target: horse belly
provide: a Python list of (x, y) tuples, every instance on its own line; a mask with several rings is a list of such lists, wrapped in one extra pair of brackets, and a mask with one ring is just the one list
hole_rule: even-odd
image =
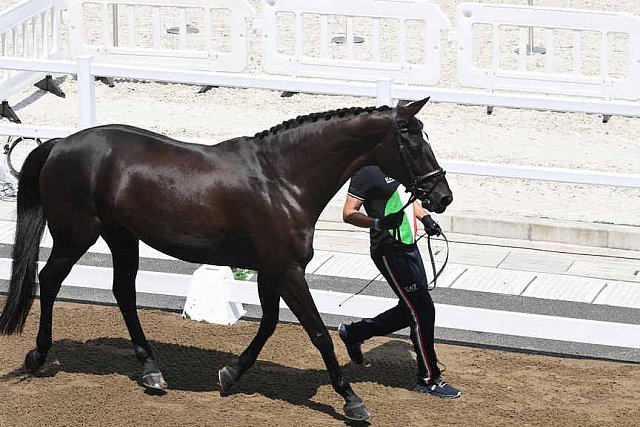
[(215, 230), (208, 228), (193, 230), (182, 229), (174, 223), (172, 227), (161, 227), (155, 233), (147, 229), (143, 230), (133, 227), (131, 231), (139, 237), (141, 241), (155, 249), (175, 258), (190, 262), (217, 265), (224, 265), (247, 268), (256, 268), (257, 260), (253, 249), (247, 244), (243, 244), (239, 241), (228, 238), (228, 234), (220, 230)]

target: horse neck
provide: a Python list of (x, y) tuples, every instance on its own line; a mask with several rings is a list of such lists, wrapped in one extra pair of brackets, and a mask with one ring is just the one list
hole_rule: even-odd
[(353, 174), (364, 165), (373, 163), (375, 148), (388, 128), (388, 122), (378, 113), (368, 113), (353, 117), (310, 123), (273, 135), (265, 146), (268, 151), (267, 157), (272, 168), (276, 168), (275, 175), (293, 189), (301, 206), (317, 217), (335, 194)]

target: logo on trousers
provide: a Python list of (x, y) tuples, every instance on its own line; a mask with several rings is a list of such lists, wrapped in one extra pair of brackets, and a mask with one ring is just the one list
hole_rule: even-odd
[(404, 288), (406, 292), (412, 292), (416, 290), (417, 290), (418, 286), (417, 283), (414, 283), (410, 285), (405, 287)]

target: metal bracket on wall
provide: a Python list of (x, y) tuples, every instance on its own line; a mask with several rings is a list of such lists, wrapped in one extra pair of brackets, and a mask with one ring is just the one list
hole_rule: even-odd
[(115, 85), (114, 79), (112, 77), (96, 76), (95, 79), (96, 80), (101, 82), (109, 87), (114, 87)]
[(9, 104), (7, 100), (1, 102), (0, 107), (0, 117), (4, 117), (8, 119), (10, 121), (16, 123), (21, 123), (20, 119), (18, 117), (15, 112)]
[(64, 98), (66, 97), (65, 93), (61, 89), (57, 82), (53, 79), (51, 75), (45, 75), (47, 76), (33, 85), (44, 91), (49, 92), (59, 97)]

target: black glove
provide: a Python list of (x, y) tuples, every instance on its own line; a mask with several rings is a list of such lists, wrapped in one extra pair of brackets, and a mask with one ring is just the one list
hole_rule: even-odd
[(373, 228), (380, 230), (386, 230), (397, 229), (401, 224), (404, 218), (404, 211), (400, 211), (395, 213), (383, 216), (382, 218), (376, 218), (374, 221)]
[(430, 236), (439, 236), (441, 233), (441, 229), (439, 225), (436, 221), (432, 219), (430, 215), (425, 215), (421, 220), (424, 226), (425, 232)]

